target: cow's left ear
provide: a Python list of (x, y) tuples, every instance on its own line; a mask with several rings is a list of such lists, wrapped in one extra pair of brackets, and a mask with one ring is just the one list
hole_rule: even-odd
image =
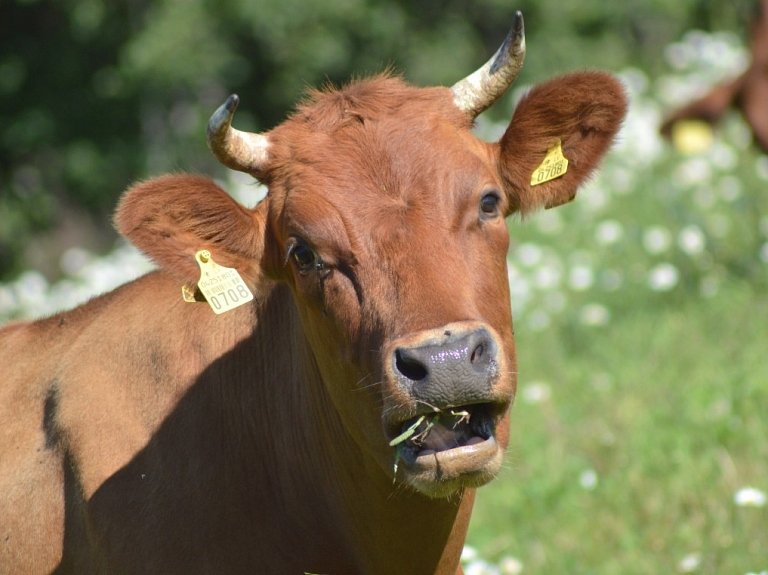
[[(610, 74), (588, 71), (562, 76), (534, 87), (519, 102), (509, 126), (499, 143), (500, 172), (505, 181), (510, 202), (510, 213), (518, 211), (524, 214), (541, 207), (550, 208), (569, 202), (574, 198), (578, 187), (590, 176), (612, 143), (627, 110), (627, 99), (621, 83)], [(568, 165), (561, 174), (564, 165), (559, 157), (558, 142)]]
[(208, 250), (216, 263), (224, 267), (235, 268), (252, 288), (256, 286), (260, 277), (260, 263), (264, 242), (264, 210), (245, 208), (207, 177), (193, 175), (167, 175), (136, 184), (123, 195), (115, 215), (116, 229), (161, 267), (177, 276), (184, 282), (196, 282), (200, 277), (200, 269), (194, 256), (198, 251)]

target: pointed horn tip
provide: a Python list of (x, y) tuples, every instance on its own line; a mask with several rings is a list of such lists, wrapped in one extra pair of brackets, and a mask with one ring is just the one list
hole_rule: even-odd
[(515, 12), (513, 22), (507, 38), (509, 42), (510, 46), (521, 44), (524, 40), (525, 34), (525, 29), (523, 15), (519, 10)]
[(512, 27), (516, 35), (520, 36), (524, 35), (524, 21), (522, 12), (518, 9), (514, 14), (513, 26)]
[(210, 139), (224, 130), (228, 130), (235, 112), (239, 104), (239, 96), (236, 94), (232, 94), (227, 99), (212, 115), (208, 123), (206, 130), (207, 138)]
[(227, 99), (224, 105), (225, 109), (232, 115), (237, 109), (239, 105), (240, 100), (238, 94), (231, 94)]
[(493, 62), (490, 69), (490, 74), (494, 75), (501, 70), (506, 68), (511, 64), (518, 61), (517, 70), (519, 70), (525, 57), (526, 48), (525, 43), (524, 24), (522, 12), (518, 10), (515, 12), (514, 21), (510, 30), (502, 45), (496, 55), (496, 59)]

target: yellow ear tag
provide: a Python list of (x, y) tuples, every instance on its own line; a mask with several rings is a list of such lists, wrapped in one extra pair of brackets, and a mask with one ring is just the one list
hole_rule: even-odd
[(182, 288), (182, 297), (185, 302), (190, 303), (196, 303), (195, 295), (196, 291), (193, 287), (188, 284), (183, 284), (181, 290)]
[(547, 151), (547, 155), (539, 167), (533, 172), (530, 185), (533, 186), (539, 185), (562, 176), (566, 173), (568, 165), (568, 161), (564, 156), (562, 151), (561, 140), (557, 139), (556, 143)]
[(201, 276), (197, 285), (213, 310), (217, 314), (223, 313), (253, 300), (253, 295), (239, 274), (235, 269), (223, 267), (214, 262), (208, 250), (200, 250), (194, 256), (201, 269)]

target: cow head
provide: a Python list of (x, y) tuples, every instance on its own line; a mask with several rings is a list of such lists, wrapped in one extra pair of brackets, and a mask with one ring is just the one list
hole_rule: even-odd
[[(136, 186), (123, 200), (117, 218), (118, 228), (161, 265), (189, 282), (199, 275), (193, 253), (207, 247), (220, 264), (236, 268), (256, 292), (267, 282), (285, 282), (291, 288), (311, 354), (336, 414), (349, 434), (387, 476), (402, 481), (433, 498), (486, 483), (498, 472), (508, 440), (507, 417), (516, 389), (516, 365), (506, 261), (509, 240), (505, 217), (568, 202), (610, 145), (627, 107), (620, 83), (604, 73), (586, 72), (565, 76), (533, 88), (521, 101), (505, 134), (497, 144), (481, 141), (472, 134), (473, 119), (508, 88), (521, 64), (525, 44), (519, 15), (507, 41), (487, 65), (452, 88), (416, 88), (386, 74), (338, 89), (312, 93), (292, 117), (266, 134), (246, 134), (230, 127), (237, 100), (233, 97), (213, 115), (209, 128), (209, 146), (225, 165), (251, 174), (269, 187), (268, 197), (249, 211), (207, 180), (188, 176), (169, 176)], [(566, 174), (534, 188), (530, 179), (557, 139), (570, 163)]]

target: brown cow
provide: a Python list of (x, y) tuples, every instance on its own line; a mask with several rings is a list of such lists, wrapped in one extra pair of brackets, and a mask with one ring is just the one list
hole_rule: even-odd
[[(250, 173), (269, 187), (268, 197), (253, 209), (242, 207), (209, 179), (188, 175), (165, 176), (135, 185), (122, 199), (115, 218), (120, 231), (158, 263), (160, 269), (72, 310), (38, 322), (13, 324), (2, 331), (0, 406), (0, 569), (1, 573), (293, 574), (460, 573), (459, 560), (476, 491), (498, 472), (508, 440), (508, 412), (515, 393), (516, 366), (506, 264), (508, 237), (504, 216), (568, 202), (611, 144), (627, 107), (621, 84), (606, 73), (586, 72), (565, 76), (532, 89), (520, 103), (500, 143), (486, 143), (472, 136), (473, 118), (503, 93), (522, 63), (522, 21), (519, 17), (496, 58), (453, 88), (415, 88), (395, 77), (381, 76), (311, 96), (290, 119), (262, 136), (230, 129), (234, 97), (213, 116), (208, 139), (215, 154), (230, 167)], [(180, 290), (201, 278), (197, 260), (237, 269), (254, 301), (217, 316), (207, 303), (185, 303)], [(533, 187), (531, 177), (558, 139), (569, 163), (565, 174)]]
[(768, 0), (761, 0), (757, 14), (751, 26), (750, 54), (751, 60), (747, 70), (735, 79), (715, 87), (704, 96), (671, 113), (661, 127), (662, 135), (671, 138), (675, 124), (684, 120), (701, 120), (710, 124), (717, 124), (726, 111), (733, 106), (741, 109), (754, 137), (755, 143), (768, 153)]

